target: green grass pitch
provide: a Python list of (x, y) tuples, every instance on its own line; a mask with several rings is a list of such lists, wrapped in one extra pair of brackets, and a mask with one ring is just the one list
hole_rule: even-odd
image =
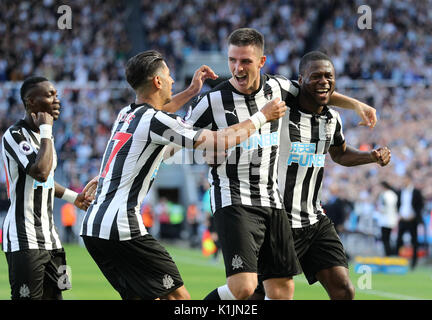
[[(369, 289), (360, 289), (362, 274), (356, 274), (350, 267), (351, 279), (356, 289), (356, 300), (389, 300), (432, 299), (432, 267), (420, 266), (416, 270), (403, 275), (372, 274)], [(85, 248), (77, 245), (68, 245), (64, 247), (67, 255), (67, 260), (72, 272), (72, 282), (73, 288), (64, 293), (64, 299), (73, 300), (116, 300), (121, 298), (103, 276), (87, 252)], [(212, 290), (225, 283), (225, 277), (222, 256), (217, 262), (208, 257), (204, 257), (199, 250), (186, 249), (167, 245), (166, 247), (176, 262), (178, 266), (186, 286), (191, 295), (192, 299), (201, 300)], [(294, 298), (304, 300), (327, 300), (328, 296), (320, 284), (308, 285), (304, 276), (300, 275), (295, 278), (296, 289)], [(0, 300), (10, 300), (10, 291), (6, 259), (4, 253), (0, 260)]]

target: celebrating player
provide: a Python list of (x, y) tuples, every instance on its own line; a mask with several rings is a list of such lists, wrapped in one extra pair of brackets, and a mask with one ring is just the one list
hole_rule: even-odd
[[(322, 52), (314, 51), (307, 54), (301, 59), (299, 67), (299, 84), (294, 87), (298, 93), (296, 98), (286, 103), (289, 109), (282, 122), (278, 180), (279, 186), (292, 229), (296, 252), (305, 275), (310, 285), (319, 280), (331, 299), (354, 299), (355, 291), (349, 277), (347, 257), (340, 239), (332, 222), (323, 212), (320, 199), (326, 154), (330, 153), (331, 158), (337, 163), (344, 166), (353, 166), (374, 163), (384, 166), (389, 163), (391, 156), (390, 150), (386, 147), (375, 149), (369, 152), (361, 151), (347, 145), (343, 134), (341, 118), (338, 112), (328, 107), (336, 83), (334, 66), (330, 58)], [(262, 287), (257, 290), (263, 296)]]
[(61, 198), (76, 205), (80, 209), (86, 210), (92, 199), (84, 195), (96, 182), (92, 180), (80, 194), (66, 188), (55, 182), (54, 177), (57, 161), (52, 132), (53, 121), (58, 120), (60, 113), (60, 104), (55, 87), (45, 77), (31, 77), (25, 80), (21, 88), (21, 96), (26, 112), (24, 119), (17, 122), (6, 131), (3, 137), (3, 158), (6, 174), (8, 193), (11, 203), (3, 225), (3, 251), (5, 252), (9, 268), (9, 277), (12, 299), (62, 299), (61, 291), (70, 288), (70, 284), (64, 271), (61, 267), (66, 265), (65, 253), (53, 220), (53, 213), (54, 197)]

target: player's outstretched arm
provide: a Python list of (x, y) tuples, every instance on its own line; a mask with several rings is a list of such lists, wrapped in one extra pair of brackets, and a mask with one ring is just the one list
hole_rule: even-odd
[(209, 66), (203, 65), (195, 71), (194, 75), (192, 79), (191, 83), (188, 88), (181, 92), (173, 96), (171, 102), (164, 105), (164, 111), (168, 112), (173, 113), (177, 111), (192, 98), (199, 94), (206, 79), (212, 79), (214, 80), (218, 78), (218, 76)]
[(253, 134), (257, 130), (266, 123), (281, 118), (285, 113), (287, 109), (284, 101), (280, 101), (280, 99), (276, 98), (265, 105), (260, 111), (256, 113), (249, 119), (221, 130), (213, 131), (204, 129), (195, 141), (194, 148), (206, 149), (222, 151), (228, 149), (237, 145), (245, 140)]
[(55, 196), (73, 204), (77, 207), (82, 210), (87, 210), (93, 200), (99, 177), (98, 176), (94, 178), (86, 185), (81, 193), (77, 193), (63, 186), (56, 182), (55, 183)]
[(369, 152), (361, 151), (355, 148), (346, 145), (344, 142), (341, 146), (333, 146), (329, 148), (329, 152), (333, 160), (337, 163), (344, 166), (354, 166), (366, 164), (371, 163), (377, 163), (381, 166), (385, 166), (390, 162), (391, 158), (391, 152), (387, 147), (383, 147), (373, 150)]
[(354, 110), (358, 114), (362, 120), (358, 124), (372, 128), (376, 125), (377, 121), (376, 113), (376, 109), (358, 100), (336, 92), (334, 92), (331, 97), (329, 104), (337, 106), (346, 109)]

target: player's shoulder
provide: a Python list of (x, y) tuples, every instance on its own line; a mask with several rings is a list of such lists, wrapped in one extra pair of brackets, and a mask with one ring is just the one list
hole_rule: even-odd
[(328, 105), (327, 108), (328, 108), (328, 112), (330, 113), (332, 117), (337, 118), (341, 117), (340, 116), (340, 114), (338, 110), (336, 109), (337, 107), (333, 105)]
[(214, 93), (219, 92), (223, 93), (224, 92), (233, 92), (232, 87), (229, 82), (229, 80), (224, 80), (211, 89), (199, 94), (193, 99), (191, 105), (193, 110), (198, 104), (208, 103), (206, 102), (211, 101), (211, 98)]
[(20, 136), (24, 136), (24, 130), (30, 130), (28, 127), (28, 126), (23, 119), (21, 119), (9, 127), (5, 132), (3, 138), (7, 137), (6, 136), (10, 137), (18, 135)]
[(277, 82), (282, 82), (291, 84), (298, 88), (300, 88), (300, 87), (297, 80), (293, 80), (289, 79), (286, 77), (282, 75), (278, 74), (273, 75), (267, 74), (265, 74), (268, 80), (273, 79), (279, 81)]
[(327, 107), (328, 111), (326, 114), (327, 117), (330, 121), (331, 122), (342, 124), (341, 116), (339, 112), (336, 107), (332, 105), (328, 105)]

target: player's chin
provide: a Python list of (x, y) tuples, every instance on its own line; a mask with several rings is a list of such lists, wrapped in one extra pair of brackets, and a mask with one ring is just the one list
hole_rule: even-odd
[(330, 100), (330, 94), (328, 94), (324, 96), (320, 95), (315, 95), (315, 100), (319, 105), (324, 106), (329, 104)]

